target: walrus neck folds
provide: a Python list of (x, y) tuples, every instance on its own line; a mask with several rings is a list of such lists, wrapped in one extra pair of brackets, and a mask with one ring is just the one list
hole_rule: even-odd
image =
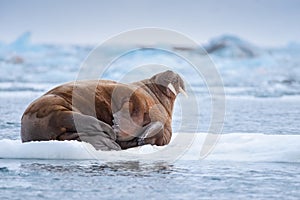
[[(156, 97), (157, 101), (165, 107), (170, 118), (172, 118), (173, 107), (176, 96), (172, 94), (172, 96), (167, 95), (167, 94), (164, 90), (165, 88), (154, 83), (150, 80), (146, 80), (142, 82), (145, 90), (151, 93)], [(165, 98), (162, 98), (163, 97)]]

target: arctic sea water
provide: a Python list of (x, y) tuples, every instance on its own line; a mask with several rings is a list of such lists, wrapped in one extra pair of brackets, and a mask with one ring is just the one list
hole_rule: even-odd
[[(29, 42), (30, 36), (28, 32), (11, 44), (0, 44), (0, 179), (0, 199), (108, 199), (157, 198), (174, 199), (251, 199), (300, 199), (300, 130), (299, 126), (300, 116), (300, 45), (292, 44), (285, 47), (268, 49), (256, 47), (236, 37), (223, 36), (212, 41), (206, 47), (223, 79), (226, 95), (226, 116), (221, 137), (211, 154), (204, 159), (199, 160), (199, 148), (203, 143), (210, 120), (210, 98), (207, 89), (201, 80), (190, 80), (194, 91), (201, 101), (199, 132), (192, 145), (177, 161), (161, 160), (143, 160), (141, 154), (158, 151), (160, 147), (145, 146), (119, 153), (96, 152), (89, 144), (74, 142), (36, 142), (24, 144), (20, 143), (20, 119), (25, 109), (30, 103), (48, 90), (64, 82), (75, 80), (81, 63), (93, 47), (86, 46), (33, 45)], [(129, 69), (125, 67), (140, 62), (163, 62), (178, 68), (182, 73), (189, 74), (187, 63), (169, 54), (148, 50), (133, 53), (115, 62), (111, 69), (104, 74), (104, 78), (117, 80)], [(174, 137), (179, 134), (188, 134), (192, 131), (188, 123), (184, 125), (185, 131), (178, 132), (181, 122), (179, 110), (175, 110), (173, 123)], [(193, 124), (195, 116), (190, 116), (186, 121)], [(142, 75), (136, 76), (132, 74), (131, 79), (140, 80)], [(212, 48), (220, 43), (224, 44), (222, 49)], [(151, 69), (145, 76), (151, 76)]]

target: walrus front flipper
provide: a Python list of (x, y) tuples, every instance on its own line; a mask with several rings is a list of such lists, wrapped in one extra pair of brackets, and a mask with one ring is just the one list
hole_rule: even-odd
[(132, 148), (133, 147), (140, 146), (148, 144), (154, 145), (156, 144), (160, 144), (162, 139), (163, 139), (163, 129), (164, 127), (162, 123), (157, 121), (158, 122), (152, 122), (149, 124), (143, 127), (138, 136), (131, 140), (127, 141), (121, 141), (117, 140), (118, 144), (120, 145), (122, 149)]
[(138, 145), (141, 146), (147, 144), (155, 145), (155, 144), (159, 143), (158, 140), (162, 140), (163, 138), (163, 130), (164, 126), (161, 122), (157, 121), (156, 122), (152, 122), (143, 128), (143, 132), (141, 134), (138, 139)]
[[(93, 145), (95, 149), (107, 151), (112, 150), (121, 150), (121, 147), (115, 142), (116, 138), (116, 135), (110, 125), (107, 124), (91, 116), (81, 114), (79, 113), (73, 112), (68, 114), (70, 118), (71, 116), (73, 120), (72, 127), (67, 128), (66, 132), (58, 136), (57, 140), (74, 140), (83, 141), (89, 143)], [(68, 119), (64, 122), (69, 121)]]

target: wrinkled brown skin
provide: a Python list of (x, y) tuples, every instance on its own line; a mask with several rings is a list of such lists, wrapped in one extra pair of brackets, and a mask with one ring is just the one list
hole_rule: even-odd
[[(51, 90), (30, 104), (22, 116), (21, 125), (21, 134), (22, 142), (56, 140), (73, 140), (84, 141), (92, 144), (96, 149), (107, 150), (116, 150), (125, 149), (138, 146), (138, 138), (146, 134), (144, 144), (149, 144), (162, 146), (169, 143), (172, 135), (172, 131), (171, 127), (173, 106), (176, 96), (166, 87), (169, 83), (173, 84), (178, 94), (181, 86), (184, 90), (184, 84), (179, 75), (171, 71), (167, 71), (156, 75), (149, 79), (129, 84), (124, 84), (106, 80), (96, 80), (80, 81), (64, 84)], [(124, 110), (130, 112), (131, 120), (123, 117)], [(119, 127), (116, 126), (116, 121), (118, 121)]]

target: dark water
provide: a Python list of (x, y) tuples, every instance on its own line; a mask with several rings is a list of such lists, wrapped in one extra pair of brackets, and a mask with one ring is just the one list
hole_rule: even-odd
[(1, 199), (44, 199), (86, 199), (119, 199), (123, 198), (128, 199), (134, 198), (139, 199), (216, 199), (230, 199), (235, 198), (250, 199), (299, 199), (299, 167), (299, 163), (268, 163), (224, 162), (194, 161), (171, 163), (164, 162), (150, 163), (144, 163), (137, 161), (109, 163), (103, 163), (95, 161), (66, 161), (12, 160), (7, 160), (4, 165), (0, 168), (0, 178)]

